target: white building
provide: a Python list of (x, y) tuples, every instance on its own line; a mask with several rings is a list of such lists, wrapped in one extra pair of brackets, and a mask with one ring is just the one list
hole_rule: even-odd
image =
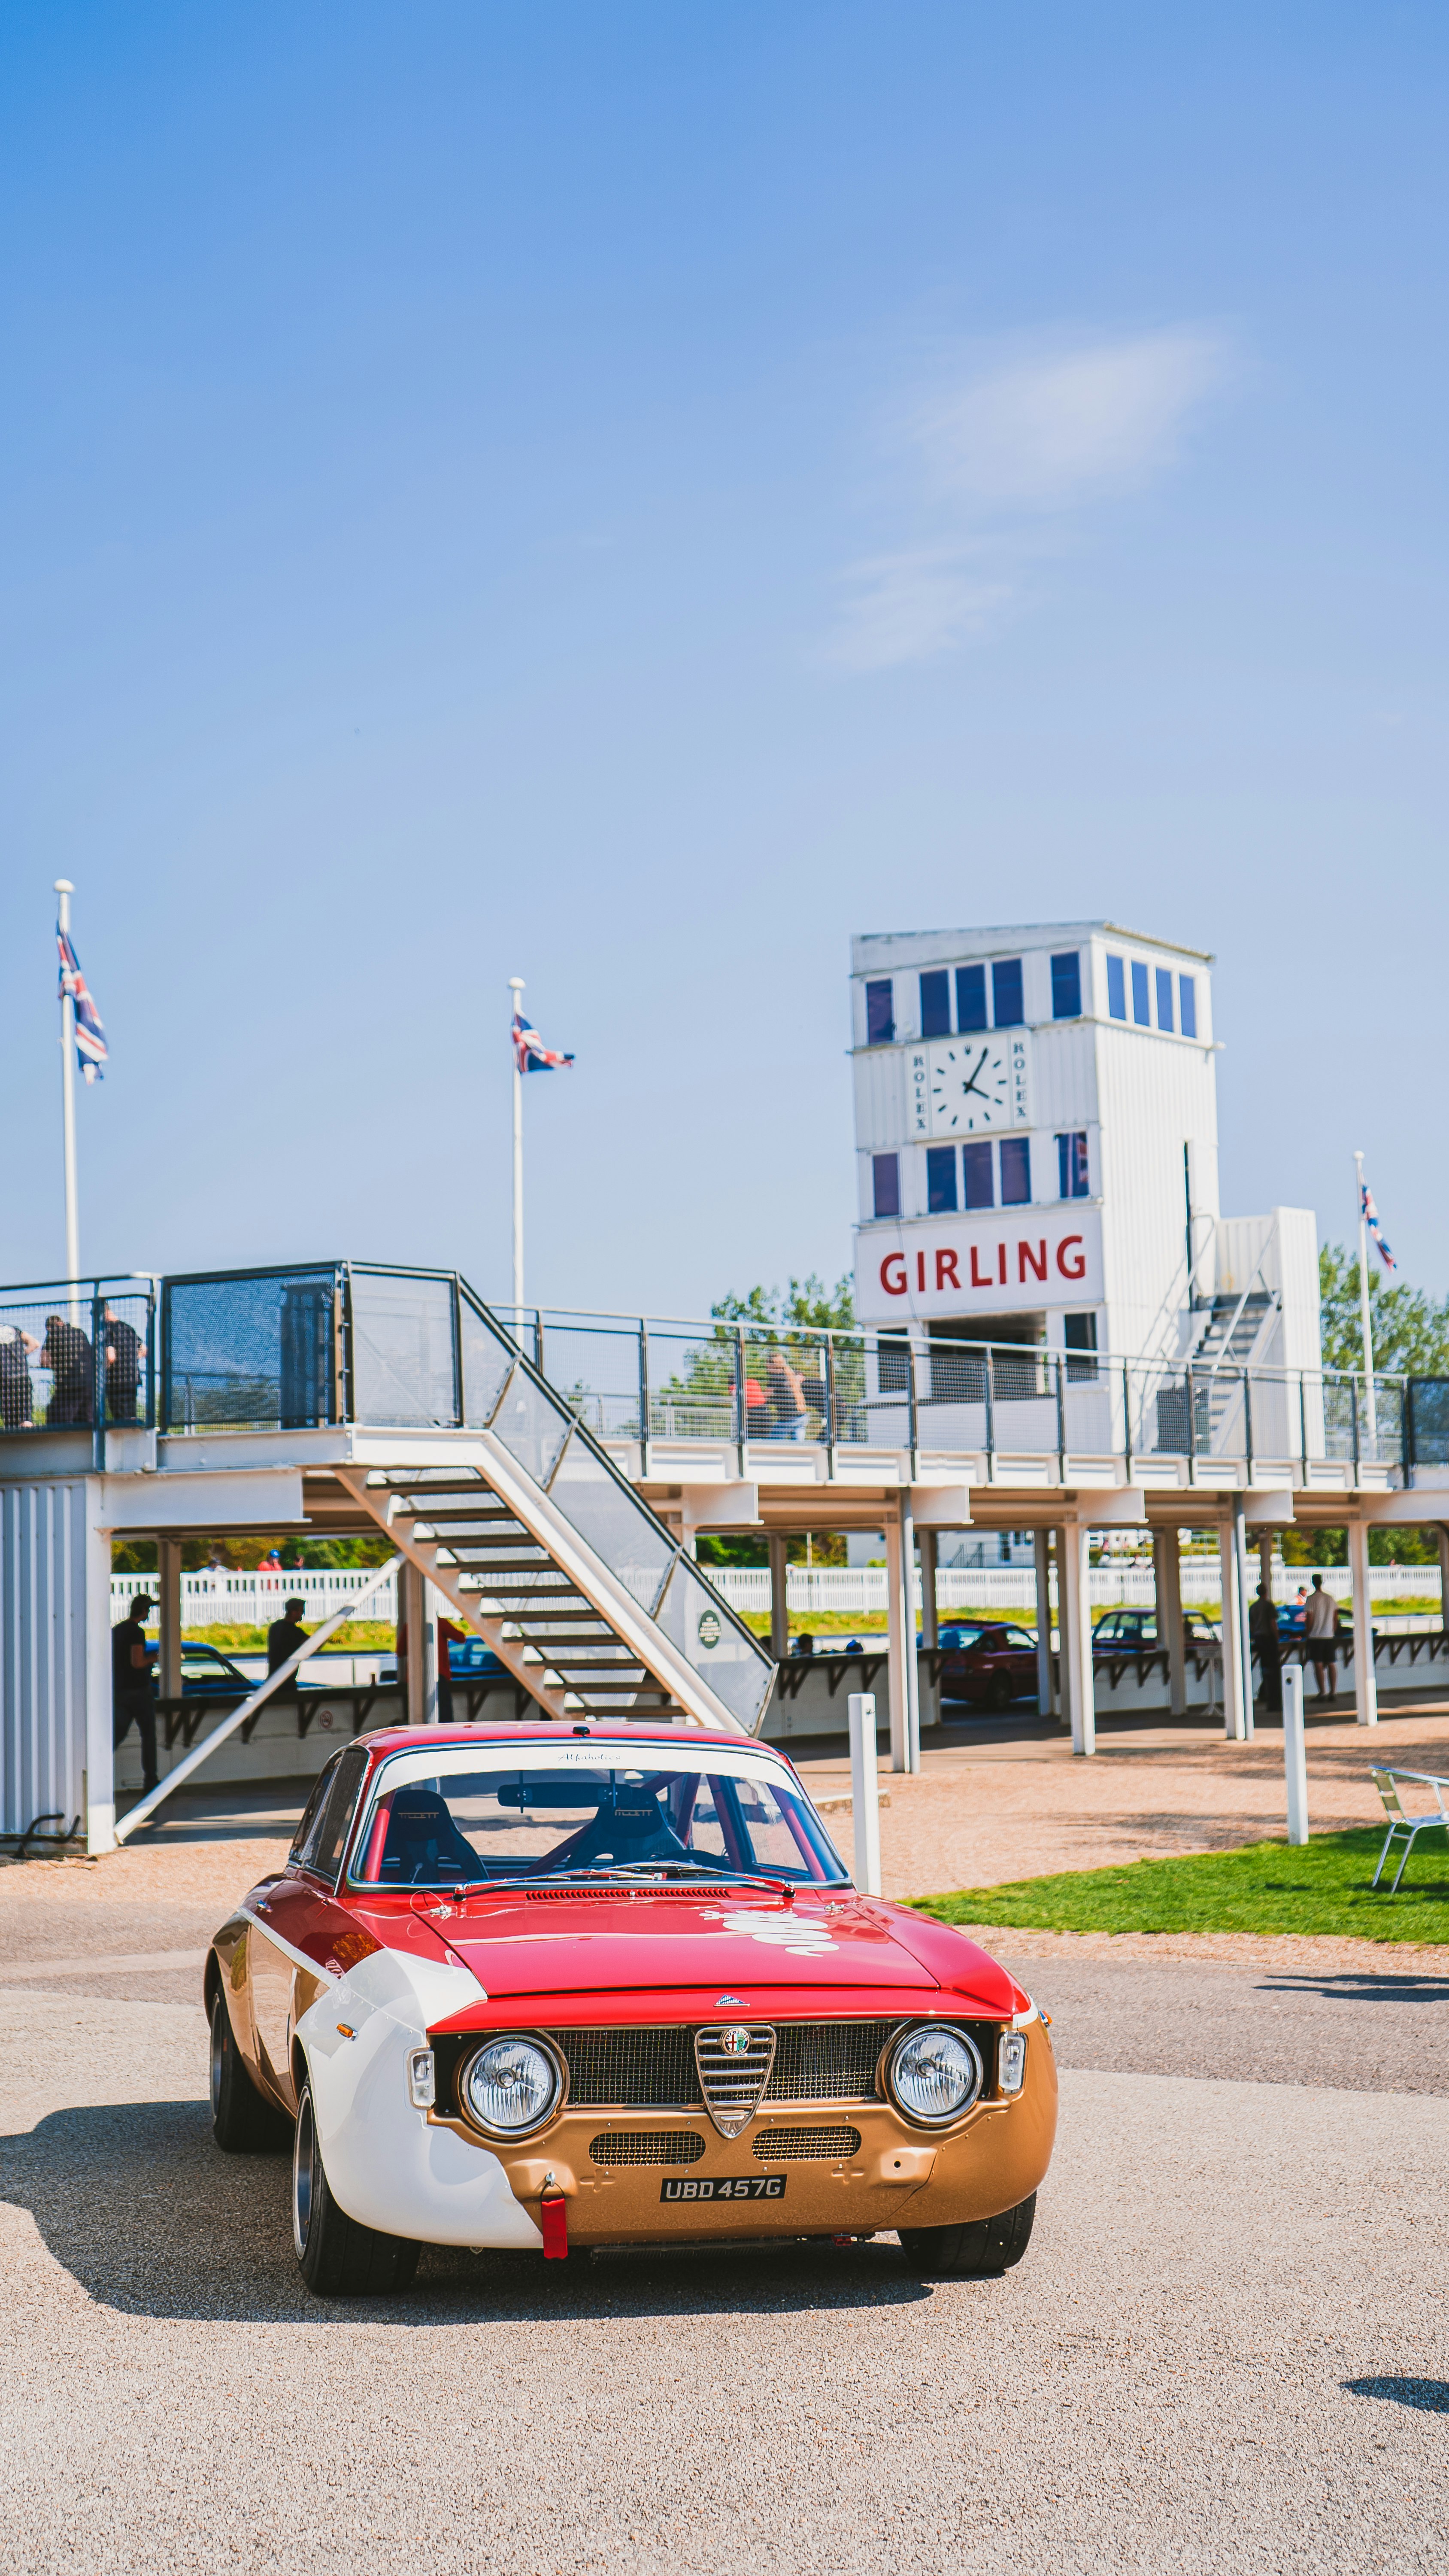
[(1278, 1208), (1259, 1218), (1224, 1219), (1220, 1211), (1210, 955), (1100, 922), (856, 937), (852, 949), (852, 1039), (859, 1188), (855, 1283), (861, 1320), (909, 1329), (913, 1338), (1021, 1343), (1076, 1355), (1068, 1374), (1077, 1382), (1095, 1373), (1092, 1354), (1160, 1362), (1229, 1360), (1268, 1371), (1320, 1365), (1316, 1230), (1312, 1211)]

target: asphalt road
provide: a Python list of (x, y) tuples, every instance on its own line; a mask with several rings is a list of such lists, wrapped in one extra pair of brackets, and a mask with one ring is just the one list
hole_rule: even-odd
[[(426, 2255), (415, 2292), (396, 2304), (310, 2301), (291, 2262), (281, 2162), (222, 2158), (211, 2146), (202, 2095), (204, 2026), (191, 2001), (121, 1999), (129, 1975), (190, 1983), (180, 1961), (117, 1972), (104, 2003), (66, 1979), (15, 1979), (0, 1996), (0, 2262), (8, 2327), (0, 2391), (0, 2552), (9, 2571), (341, 2570), (420, 2559), (432, 2576), (551, 2576), (554, 2570), (958, 2571), (981, 2564), (1021, 2571), (1438, 2569), (1449, 2510), (1449, 2338), (1443, 2324), (1449, 2133), (1436, 2101), (1382, 2084), (1443, 2017), (1438, 1997), (1311, 1992), (1204, 1968), (1088, 1968), (1050, 1963), (1064, 2064), (1062, 2136), (1027, 2260), (1001, 2283), (919, 2285), (887, 2238), (852, 2248), (597, 2258), (546, 2270), (536, 2258)], [(1156, 2054), (1167, 2072), (1111, 2062)]]

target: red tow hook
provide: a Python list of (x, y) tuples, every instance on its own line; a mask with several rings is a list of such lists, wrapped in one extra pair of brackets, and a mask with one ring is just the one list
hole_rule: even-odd
[(554, 2175), (551, 2171), (546, 2174), (540, 2201), (540, 2219), (544, 2260), (560, 2260), (568, 2258), (567, 2207), (565, 2195), (556, 2183)]

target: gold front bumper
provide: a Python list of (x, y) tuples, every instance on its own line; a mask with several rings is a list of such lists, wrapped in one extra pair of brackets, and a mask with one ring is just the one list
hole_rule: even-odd
[[(1056, 2070), (1045, 2028), (1031, 2024), (1023, 2091), (1011, 2101), (980, 2103), (947, 2133), (923, 2133), (885, 2102), (798, 2102), (765, 2110), (732, 2142), (721, 2138), (704, 2112), (566, 2109), (546, 2131), (515, 2150), (484, 2141), (459, 2120), (446, 2124), (499, 2157), (516, 2196), (536, 2221), (547, 2177), (566, 2196), (569, 2242), (581, 2246), (695, 2237), (868, 2233), (970, 2222), (1015, 2207), (1039, 2187), (1049, 2164), (1058, 2112)], [(784, 2174), (785, 2194), (779, 2199), (663, 2199), (662, 2182), (733, 2179)], [(852, 2132), (848, 2152), (802, 2156), (791, 2131)], [(668, 2162), (596, 2162), (591, 2150), (598, 2140), (616, 2156), (657, 2150)]]

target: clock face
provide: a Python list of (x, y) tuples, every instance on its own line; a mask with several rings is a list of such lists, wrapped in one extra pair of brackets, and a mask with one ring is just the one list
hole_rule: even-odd
[(962, 1136), (990, 1132), (1030, 1123), (1027, 1077), (1027, 1044), (1023, 1034), (1011, 1032), (961, 1038), (930, 1049), (926, 1071), (930, 1133), (935, 1136)]

